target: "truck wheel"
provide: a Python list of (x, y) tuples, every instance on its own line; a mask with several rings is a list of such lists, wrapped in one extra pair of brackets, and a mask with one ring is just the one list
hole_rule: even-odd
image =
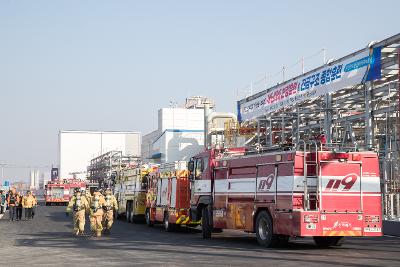
[(279, 241), (277, 237), (273, 233), (273, 225), (271, 217), (266, 211), (262, 211), (257, 215), (256, 220), (256, 228), (255, 230), (258, 243), (263, 246), (268, 248), (271, 247), (276, 246)]
[(341, 246), (343, 244), (345, 237), (337, 237), (335, 242), (334, 242), (333, 246)]
[(154, 226), (154, 224), (151, 220), (150, 214), (150, 210), (148, 209), (146, 209), (145, 214), (145, 216), (146, 224), (150, 227)]
[(164, 225), (165, 231), (170, 232), (172, 232), (174, 229), (174, 224), (173, 224), (169, 222), (169, 218), (168, 213), (165, 213), (164, 218), (164, 223), (163, 221)]
[(210, 239), (211, 237), (212, 232), (212, 228), (210, 225), (210, 223), (208, 211), (208, 207), (204, 207), (202, 210), (202, 223), (201, 221), (202, 229), (202, 233), (203, 239)]
[(135, 218), (133, 210), (131, 208), (130, 215), (130, 223), (134, 223), (135, 222)]
[(126, 221), (128, 222), (132, 222), (130, 221), (131, 219), (131, 215), (130, 202), (127, 202), (126, 207)]
[(313, 237), (315, 244), (320, 247), (341, 246), (340, 245), (342, 244), (344, 237), (328, 237), (317, 236)]

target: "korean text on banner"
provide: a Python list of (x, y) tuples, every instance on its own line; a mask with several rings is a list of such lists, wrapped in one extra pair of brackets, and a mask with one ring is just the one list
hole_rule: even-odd
[(352, 56), (338, 61), (334, 64), (328, 65), (279, 85), (272, 88), (261, 94), (257, 97), (248, 101), (244, 99), (238, 102), (238, 118), (244, 121), (253, 119), (258, 117), (301, 102), (307, 100), (340, 90), (344, 88), (381, 78), (381, 47), (363, 50)]

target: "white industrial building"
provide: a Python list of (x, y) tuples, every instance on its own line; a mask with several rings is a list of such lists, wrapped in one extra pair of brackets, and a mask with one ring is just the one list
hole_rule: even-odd
[(187, 99), (184, 107), (177, 107), (161, 108), (158, 112), (158, 129), (148, 134), (143, 136), (142, 147), (142, 157), (145, 162), (151, 161), (156, 163), (169, 162), (180, 160), (185, 160), (196, 154), (204, 149), (204, 103), (208, 103), (212, 109), (214, 106), (213, 101), (204, 97), (192, 97)]
[(111, 151), (121, 151), (123, 155), (130, 156), (141, 156), (141, 134), (137, 132), (126, 131), (122, 132), (106, 131), (59, 131), (59, 177), (64, 179), (75, 177), (81, 179), (85, 179), (87, 175), (87, 168), (90, 163), (90, 160), (104, 153)]
[(34, 190), (35, 189), (39, 189), (40, 172), (37, 170), (31, 170), (30, 173), (30, 189)]

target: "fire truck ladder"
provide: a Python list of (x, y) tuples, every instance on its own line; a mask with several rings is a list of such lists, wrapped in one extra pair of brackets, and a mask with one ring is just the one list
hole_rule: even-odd
[[(307, 142), (303, 140), (299, 140), (297, 146), (299, 150), (303, 145), (303, 154), (304, 178), (303, 182), (304, 186), (304, 196), (303, 207), (305, 211), (318, 210), (318, 192), (317, 192), (319, 184), (318, 169), (318, 146), (316, 142), (312, 140)], [(309, 175), (309, 167), (314, 167), (314, 175)], [(308, 179), (316, 180), (313, 185), (309, 185)], [(315, 152), (314, 157), (312, 156), (311, 152)], [(313, 205), (310, 204), (313, 203)]]

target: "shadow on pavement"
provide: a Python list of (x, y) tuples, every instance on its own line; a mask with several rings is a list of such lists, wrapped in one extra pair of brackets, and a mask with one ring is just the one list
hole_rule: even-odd
[[(274, 249), (265, 249), (258, 245), (253, 234), (245, 234), (241, 232), (225, 231), (221, 234), (213, 234), (212, 240), (205, 240), (201, 238), (201, 233), (199, 229), (183, 227), (176, 232), (170, 233), (165, 232), (161, 224), (151, 228), (143, 224), (133, 224), (122, 221), (116, 221), (111, 234), (100, 238), (91, 237), (87, 235), (80, 237), (75, 237), (72, 233), (72, 216), (66, 217), (64, 208), (47, 208), (40, 211), (43, 221), (38, 222), (36, 228), (16, 233), (13, 244), (16, 249), (33, 247), (49, 251), (58, 251), (65, 249), (72, 253), (80, 253), (97, 256), (104, 254), (127, 255), (129, 259), (139, 255), (150, 259), (164, 257), (169, 264), (174, 265), (177, 259), (190, 259), (200, 262), (205, 260), (211, 262), (215, 259), (222, 261), (229, 259), (249, 262), (253, 264), (258, 261), (263, 267), (268, 260), (275, 265), (281, 263), (325, 265), (358, 266), (364, 266), (373, 264), (378, 261), (385, 265), (390, 265), (397, 261), (400, 253), (400, 239), (387, 237), (381, 238), (349, 238), (342, 247), (323, 249), (316, 247), (311, 239), (300, 239), (289, 242), (287, 246)], [(89, 234), (89, 223), (87, 219), (85, 230)]]
[[(22, 246), (48, 248), (76, 248), (84, 250), (101, 250), (130, 251), (148, 253), (152, 254), (157, 253), (167, 253), (173, 255), (192, 255), (210, 257), (223, 257), (238, 258), (252, 260), (269, 260), (290, 262), (326, 264), (333, 264), (332, 260), (324, 256), (332, 256), (336, 258), (336, 263), (345, 266), (360, 266), (360, 264), (345, 262), (337, 262), (338, 256), (343, 257), (343, 253), (351, 249), (353, 245), (360, 246), (355, 250), (366, 251), (364, 254), (375, 252), (378, 245), (381, 247), (382, 243), (374, 242), (374, 239), (366, 239), (364, 243), (359, 240), (355, 243), (354, 240), (349, 240), (347, 246), (328, 249), (321, 249), (317, 247), (310, 242), (305, 243), (291, 242), (284, 248), (272, 249), (265, 249), (257, 245), (254, 237), (220, 236), (217, 233), (212, 240), (202, 240), (196, 229), (183, 229), (176, 233), (166, 233), (156, 227), (150, 230), (144, 228), (136, 230), (130, 228), (127, 233), (120, 229), (109, 235), (99, 238), (91, 237), (87, 235), (82, 237), (75, 237), (69, 232), (41, 232), (24, 237), (24, 235), (19, 235), (15, 242), (15, 246)], [(400, 252), (400, 248), (396, 239), (387, 238), (387, 247), (384, 251)], [(365, 255), (357, 254), (359, 255), (346, 255), (346, 261), (366, 259)], [(388, 257), (376, 257), (371, 255), (371, 259), (383, 261), (392, 261), (396, 259)], [(193, 238), (189, 238), (182, 239), (182, 235), (192, 234)], [(128, 227), (132, 225), (126, 224)]]

